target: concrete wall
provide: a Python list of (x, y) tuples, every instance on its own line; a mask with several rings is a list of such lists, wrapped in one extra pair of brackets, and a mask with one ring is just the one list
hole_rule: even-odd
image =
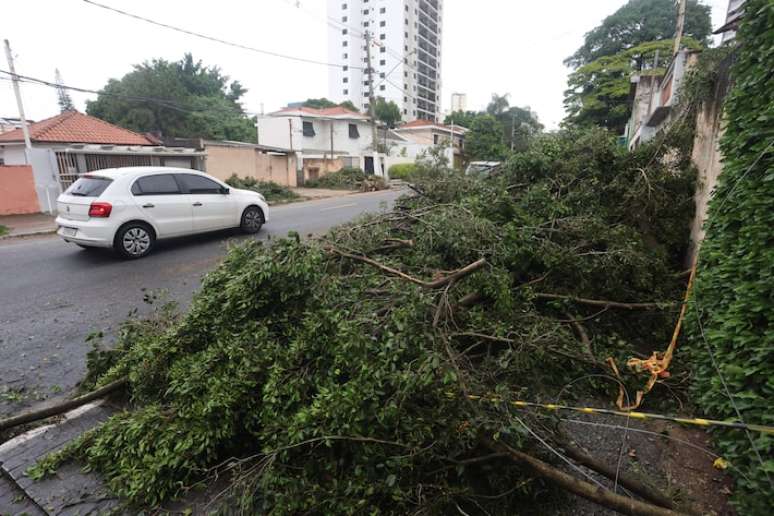
[(270, 181), (287, 186), (296, 186), (296, 164), (294, 156), (276, 155), (271, 155), (263, 153), (252, 147), (244, 146), (214, 145), (207, 145), (207, 173), (224, 181), (234, 174), (240, 177), (251, 177), (265, 181)]
[(329, 173), (338, 171), (343, 168), (344, 164), (342, 159), (328, 159), (308, 158), (303, 161), (304, 180), (319, 178)]
[(708, 204), (713, 194), (719, 177), (722, 172), (722, 157), (719, 147), (719, 143), (724, 131), (722, 116), (725, 98), (730, 88), (729, 70), (731, 59), (727, 59), (720, 64), (717, 83), (713, 98), (703, 103), (697, 115), (695, 136), (692, 155), (692, 160), (697, 168), (697, 184), (694, 198), (696, 209), (695, 215), (691, 225), (691, 246), (688, 261), (691, 264), (705, 233), (703, 226), (706, 220)]
[(32, 167), (28, 165), (7, 165), (5, 166), (0, 166), (0, 215), (10, 215), (36, 213), (40, 212), (37, 193), (36, 194), (35, 184)]

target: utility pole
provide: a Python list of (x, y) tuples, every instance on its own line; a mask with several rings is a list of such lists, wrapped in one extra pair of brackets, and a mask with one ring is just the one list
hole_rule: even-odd
[(15, 70), (10, 44), (8, 39), (4, 39), (5, 51), (9, 68), (12, 78), (12, 82), (16, 100), (26, 148), (31, 150), (31, 144), (29, 132), (23, 106), (20, 90), (18, 77)]
[(516, 117), (515, 112), (512, 116), (512, 121), (511, 142), (510, 149), (512, 153), (514, 151), (515, 131), (515, 127)]
[(677, 54), (680, 48), (681, 41), (684, 30), (687, 0), (676, 0), (679, 4), (678, 11), (676, 32), (674, 40), (673, 56)]
[(375, 116), (375, 102), (373, 80), (373, 71), (371, 53), (371, 46), (372, 36), (368, 29), (364, 34), (366, 45), (367, 69), (369, 89), (369, 115), (371, 119), (373, 153), (373, 163), (374, 173), (376, 173), (377, 167), (377, 145), (378, 143), (377, 128)]

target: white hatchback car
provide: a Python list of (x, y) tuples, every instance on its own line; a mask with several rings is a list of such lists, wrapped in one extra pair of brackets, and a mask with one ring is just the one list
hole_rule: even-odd
[(82, 247), (111, 247), (124, 258), (140, 258), (152, 251), (155, 240), (229, 228), (240, 227), (245, 233), (255, 233), (268, 221), (269, 209), (264, 197), (256, 192), (231, 188), (215, 178), (195, 170), (166, 167), (128, 167), (94, 171), (81, 176), (57, 199), (57, 232), (65, 241), (74, 243)]

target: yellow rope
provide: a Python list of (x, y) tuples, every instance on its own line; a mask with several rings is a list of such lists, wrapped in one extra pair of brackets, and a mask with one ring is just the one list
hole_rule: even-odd
[[(588, 414), (601, 414), (645, 420), (664, 420), (682, 424), (706, 427), (719, 427), (737, 429), (743, 429), (768, 434), (774, 434), (774, 426), (751, 424), (702, 418), (686, 418), (653, 413), (648, 413), (636, 411), (625, 411), (588, 407), (579, 407), (548, 403), (544, 404), (520, 400), (508, 401), (497, 396), (490, 396), (468, 395), (469, 400), (496, 403), (504, 403), (517, 408), (538, 408), (550, 411), (570, 411)], [(454, 393), (447, 393), (450, 397), (454, 397)]]

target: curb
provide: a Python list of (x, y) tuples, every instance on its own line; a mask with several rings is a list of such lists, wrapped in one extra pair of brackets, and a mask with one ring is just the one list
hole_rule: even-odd
[(0, 241), (30, 237), (43, 235), (54, 234), (56, 233), (57, 229), (51, 229), (47, 230), (42, 230), (23, 233), (15, 234), (11, 234), (0, 236)]

